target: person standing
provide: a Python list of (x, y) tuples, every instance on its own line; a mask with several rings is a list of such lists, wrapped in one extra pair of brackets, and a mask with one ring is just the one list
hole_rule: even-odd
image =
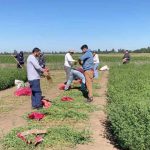
[(65, 56), (64, 69), (66, 73), (66, 79), (65, 84), (66, 84), (69, 78), (71, 70), (71, 68), (75, 61), (72, 57), (72, 56), (74, 53), (74, 51), (73, 50), (69, 50), (68, 54), (67, 52)]
[(98, 71), (99, 61), (99, 57), (97, 53), (95, 52), (97, 51), (93, 51), (93, 55), (94, 65), (94, 78), (98, 78), (99, 72)]
[(39, 64), (38, 59), (36, 59), (40, 56), (41, 50), (38, 48), (34, 48), (32, 52), (33, 53), (29, 55), (27, 59), (27, 74), (28, 80), (30, 84), (30, 87), (32, 91), (32, 97), (31, 95), (32, 104), (32, 108), (37, 109), (42, 108), (42, 94), (40, 86), (40, 72), (44, 72), (43, 73), (47, 72), (47, 70), (42, 68)]
[(17, 68), (23, 68), (24, 62), (24, 56), (23, 51), (20, 51), (19, 55), (16, 50), (15, 52), (15, 55), (14, 56), (16, 59), (18, 63), (17, 64)]
[(92, 51), (90, 49), (89, 50), (87, 45), (83, 45), (82, 47), (81, 45), (81, 49), (83, 53), (84, 54), (80, 57), (79, 62), (82, 66), (84, 71), (84, 75), (86, 80), (86, 84), (88, 92), (88, 96), (87, 100), (88, 102), (92, 102), (93, 100), (92, 86), (94, 71), (93, 73), (94, 64)]
[(46, 64), (45, 66), (45, 60), (44, 53), (41, 53), (38, 61), (40, 66), (43, 68), (45, 68)]

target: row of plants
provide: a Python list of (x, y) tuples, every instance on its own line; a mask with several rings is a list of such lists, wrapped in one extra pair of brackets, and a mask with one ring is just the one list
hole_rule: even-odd
[(3, 90), (8, 88), (15, 85), (14, 84), (15, 79), (26, 81), (27, 81), (27, 79), (26, 70), (24, 69), (10, 68), (4, 69), (4, 68), (2, 69), (1, 67), (0, 72), (0, 76), (1, 74), (0, 79), (0, 90)]
[(111, 125), (110, 130), (118, 144), (124, 149), (135, 150), (146, 150), (150, 149), (150, 94), (150, 72), (149, 65), (147, 64), (141, 65), (129, 64), (127, 65), (113, 66), (110, 71), (108, 90), (108, 100), (109, 102), (107, 107), (108, 117), (108, 121), (109, 121)]
[[(54, 64), (61, 63), (63, 64), (64, 60), (64, 55), (62, 54), (51, 54), (49, 55), (45, 55), (46, 62), (51, 64), (54, 63)], [(110, 54), (106, 55), (100, 54), (99, 56), (101, 61), (104, 62), (120, 62), (123, 56), (123, 54), (121, 55), (116, 55), (112, 54), (112, 55)], [(5, 64), (5, 63), (7, 64), (11, 63), (15, 64), (16, 62), (13, 56), (7, 55), (0, 55), (0, 63)], [(147, 56), (141, 55), (143, 56), (133, 54), (133, 56), (131, 53), (131, 57), (132, 61), (148, 61), (150, 57), (148, 53)], [(73, 55), (74, 59), (78, 60), (81, 55), (82, 54), (75, 54)], [(27, 57), (28, 56), (25, 56), (25, 61)]]

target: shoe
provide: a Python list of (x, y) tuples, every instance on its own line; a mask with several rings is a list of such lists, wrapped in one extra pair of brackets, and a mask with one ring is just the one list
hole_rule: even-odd
[(43, 109), (43, 106), (39, 106), (41, 107), (32, 107), (32, 109), (36, 109), (37, 110)]
[(89, 97), (88, 99), (87, 97), (87, 102), (92, 102), (93, 101), (93, 97)]

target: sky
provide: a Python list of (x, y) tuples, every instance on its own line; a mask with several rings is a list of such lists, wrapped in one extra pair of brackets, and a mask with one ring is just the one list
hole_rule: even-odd
[(90, 49), (99, 49), (103, 50), (108, 49), (108, 50), (113, 48), (116, 49), (122, 48), (132, 50), (144, 47), (150, 46), (150, 0), (0, 0), (0, 50), (3, 51), (24, 50), (29, 51), (35, 47), (39, 47), (42, 51), (66, 51), (69, 49), (74, 49), (79, 51), (82, 44), (87, 44)]

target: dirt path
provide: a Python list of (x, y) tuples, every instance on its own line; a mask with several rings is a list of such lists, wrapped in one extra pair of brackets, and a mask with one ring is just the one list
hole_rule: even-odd
[(90, 129), (93, 133), (92, 138), (93, 138), (93, 142), (88, 144), (89, 145), (80, 145), (75, 149), (78, 150), (116, 150), (118, 149), (114, 147), (106, 137), (105, 134), (105, 126), (104, 124), (106, 120), (106, 116), (107, 117), (104, 111), (107, 103), (106, 94), (107, 88), (108, 76), (108, 72), (102, 72), (101, 75), (102, 76), (100, 81), (97, 82), (100, 82), (101, 88), (99, 89), (97, 89), (97, 91), (100, 95), (100, 97), (98, 97), (94, 98), (94, 100), (93, 104), (94, 104), (101, 107), (99, 108), (103, 108), (99, 111), (97, 111), (91, 114), (90, 121)]

